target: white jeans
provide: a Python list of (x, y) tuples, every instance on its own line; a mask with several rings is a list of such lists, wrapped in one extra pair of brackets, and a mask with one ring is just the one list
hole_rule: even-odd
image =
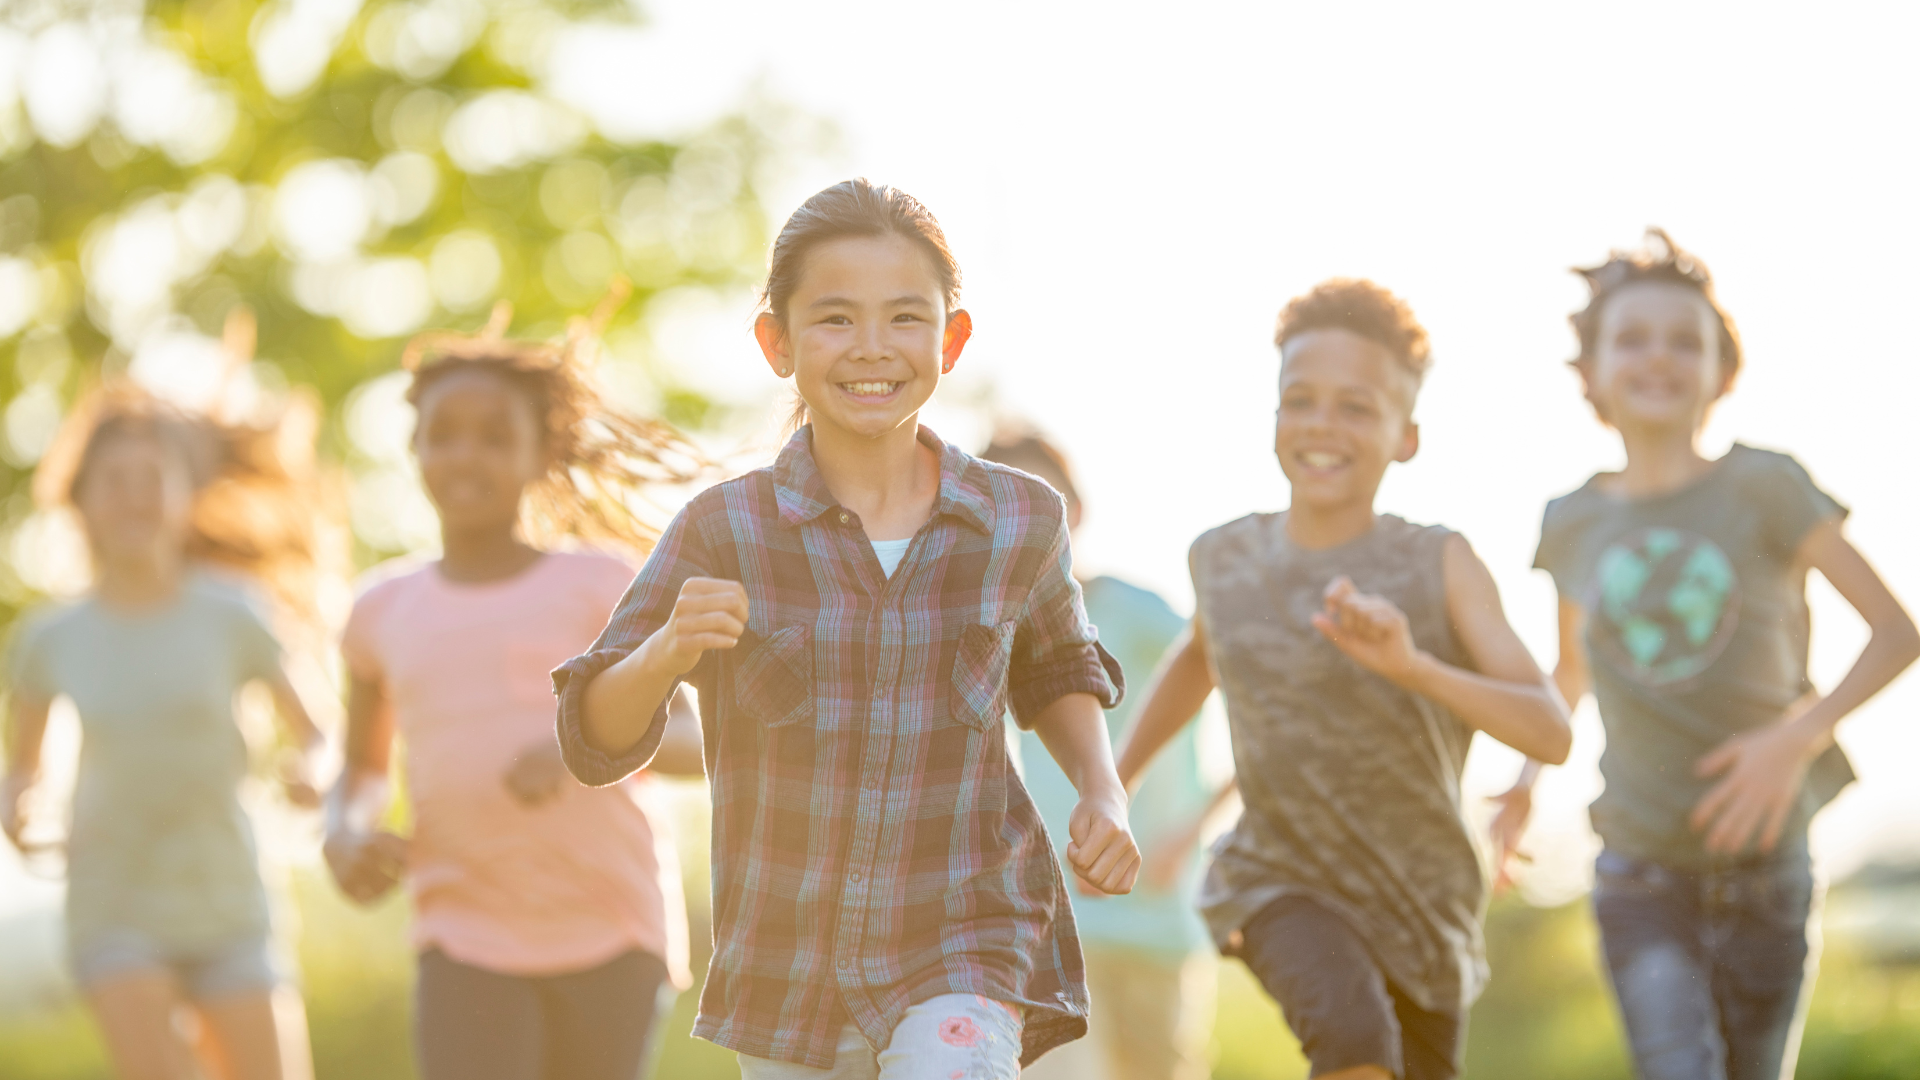
[(945, 994), (910, 1007), (894, 1030), (886, 1047), (876, 1053), (855, 1025), (848, 1025), (840, 1032), (833, 1066), (823, 1069), (738, 1054), (742, 1080), (1018, 1080), (1023, 1028), (1012, 1007), (974, 994)]

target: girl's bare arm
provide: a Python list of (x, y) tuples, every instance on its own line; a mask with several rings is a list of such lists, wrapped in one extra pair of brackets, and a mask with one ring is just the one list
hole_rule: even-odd
[(10, 707), (11, 716), (6, 735), (6, 770), (4, 781), (0, 781), (0, 827), (9, 841), (18, 846), (25, 826), (24, 809), (26, 799), (39, 774), (44, 737), (51, 705), (51, 699), (28, 693), (15, 686)]
[(1816, 527), (1800, 545), (1800, 563), (1819, 571), (1868, 623), (1872, 635), (1846, 676), (1826, 695), (1804, 701), (1777, 724), (1731, 738), (1696, 764), (1696, 775), (1723, 777), (1695, 807), (1691, 821), (1710, 851), (1736, 854), (1756, 839), (1762, 851), (1776, 846), (1810, 763), (1833, 742), (1837, 723), (1871, 698), (1920, 657), (1920, 630), (1862, 554), (1844, 537), (1837, 517)]
[(1140, 858), (1128, 825), (1126, 792), (1116, 775), (1105, 720), (1099, 701), (1090, 693), (1068, 693), (1049, 705), (1035, 718), (1033, 729), (1080, 795), (1069, 821), (1070, 842), (1067, 851), (1068, 861), (1085, 885), (1103, 894), (1122, 894), (1130, 892), (1140, 867)]
[(326, 836), (322, 852), (341, 890), (358, 903), (372, 902), (398, 883), (406, 864), (405, 840), (379, 828), (391, 801), (390, 767), (394, 733), (394, 715), (382, 681), (355, 675), (350, 678), (343, 768), (326, 802)]

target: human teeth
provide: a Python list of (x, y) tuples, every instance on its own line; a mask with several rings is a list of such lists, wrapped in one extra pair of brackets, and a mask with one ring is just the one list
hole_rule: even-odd
[(1344, 463), (1344, 459), (1334, 454), (1314, 452), (1309, 452), (1301, 454), (1301, 460), (1310, 467), (1317, 468), (1332, 468)]
[(850, 382), (842, 385), (851, 393), (860, 396), (882, 396), (890, 393), (901, 384), (894, 382)]

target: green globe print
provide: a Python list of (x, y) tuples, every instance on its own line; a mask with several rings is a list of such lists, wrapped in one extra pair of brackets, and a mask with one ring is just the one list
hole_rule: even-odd
[(1730, 560), (1718, 546), (1697, 534), (1676, 528), (1656, 527), (1636, 531), (1612, 543), (1600, 557), (1595, 580), (1589, 640), (1592, 647), (1643, 685), (1666, 686), (1698, 677), (1723, 652), (1737, 625), (1740, 605), (1739, 581)]

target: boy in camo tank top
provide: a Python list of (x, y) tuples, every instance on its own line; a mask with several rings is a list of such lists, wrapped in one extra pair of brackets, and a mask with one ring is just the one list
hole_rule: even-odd
[(1429, 358), (1426, 336), (1404, 303), (1370, 282), (1336, 279), (1289, 303), (1275, 338), (1282, 358), (1274, 450), (1293, 490), (1288, 512), (1250, 515), (1204, 534), (1191, 549), (1197, 615), (1172, 649), (1125, 742), (1119, 773), (1129, 783), (1217, 685), (1225, 696), (1245, 814), (1218, 847), (1200, 899), (1216, 943), (1243, 960), (1278, 1003), (1320, 1080), (1437, 1080), (1457, 1076), (1467, 1010), (1486, 979), (1480, 926), (1486, 885), (1471, 829), (1462, 816), (1459, 784), (1470, 741), (1478, 729), (1539, 760), (1563, 761), (1571, 742), (1565, 706), (1505, 620), (1492, 578), (1461, 535), (1374, 512), (1374, 497), (1389, 463), (1411, 459), (1419, 445), (1412, 409)]

